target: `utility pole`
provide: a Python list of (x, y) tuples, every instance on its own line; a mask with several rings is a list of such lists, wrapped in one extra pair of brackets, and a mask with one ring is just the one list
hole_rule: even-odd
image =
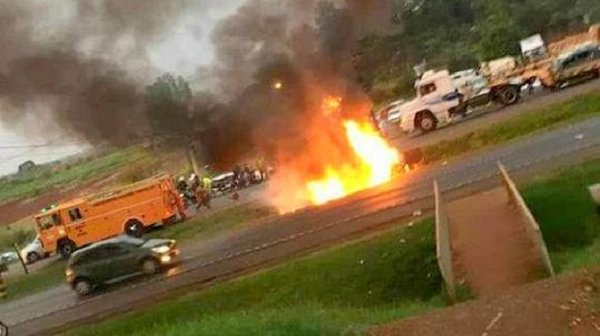
[(16, 243), (13, 243), (13, 247), (23, 268), (24, 272), (26, 275), (29, 274), (29, 271), (27, 266), (21, 255), (17, 245)]
[(196, 158), (195, 147), (193, 143), (191, 143), (187, 153), (188, 153), (188, 160), (191, 167), (193, 171), (196, 176), (201, 176), (200, 174), (200, 170), (198, 166), (198, 163)]

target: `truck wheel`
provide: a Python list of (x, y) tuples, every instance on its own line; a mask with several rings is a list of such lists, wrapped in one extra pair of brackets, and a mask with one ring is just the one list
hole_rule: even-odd
[(143, 224), (139, 221), (134, 219), (135, 220), (130, 220), (125, 224), (124, 231), (127, 235), (138, 238), (142, 237), (144, 233), (144, 228)]
[(29, 252), (26, 257), (28, 263), (30, 264), (34, 263), (40, 259), (42, 258), (35, 252)]
[(504, 105), (511, 105), (516, 103), (519, 99), (519, 90), (514, 86), (509, 86), (505, 88), (504, 88), (500, 91), (499, 96), (500, 102)]
[(67, 239), (59, 243), (58, 250), (62, 258), (67, 258), (75, 251), (76, 247), (75, 243), (72, 241)]
[(420, 112), (417, 116), (415, 121), (416, 125), (415, 124), (416, 128), (423, 132), (427, 132), (435, 130), (437, 126), (437, 121), (431, 112), (427, 111), (424, 112)]

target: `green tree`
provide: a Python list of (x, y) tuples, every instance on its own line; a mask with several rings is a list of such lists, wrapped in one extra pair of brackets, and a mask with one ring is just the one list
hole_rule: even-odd
[(518, 24), (507, 0), (482, 0), (480, 4), (481, 8), (481, 13), (476, 22), (476, 30), (479, 36), (478, 50), (481, 58), (487, 60), (508, 55), (514, 55), (519, 53), (518, 41), (524, 37), (524, 31)]
[(189, 133), (190, 125), (194, 118), (194, 113), (192, 103), (193, 96), (189, 83), (180, 76), (176, 77), (168, 73), (166, 73), (156, 79), (153, 84), (146, 86), (145, 90), (146, 102), (147, 106), (146, 110), (152, 130), (155, 136), (170, 138), (166, 140), (172, 140), (176, 138)]

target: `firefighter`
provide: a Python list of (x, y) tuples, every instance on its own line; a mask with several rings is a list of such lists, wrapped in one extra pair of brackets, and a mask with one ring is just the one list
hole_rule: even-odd
[(187, 190), (188, 186), (184, 176), (180, 176), (178, 179), (176, 186), (178, 191), (181, 193), (185, 193)]
[(242, 171), (241, 167), (238, 165), (236, 165), (233, 171), (233, 177), (234, 185), (236, 189), (241, 189)]
[(212, 179), (207, 175), (205, 175), (202, 180), (203, 187), (204, 189), (209, 191), (209, 193), (212, 189)]
[(189, 183), (188, 181), (189, 187), (194, 193), (200, 186), (200, 180), (198, 176), (196, 174), (192, 173), (189, 178)]
[[(211, 199), (211, 183), (210, 178), (205, 177), (204, 179), (203, 177), (203, 183), (202, 187), (198, 188), (196, 191), (197, 206), (196, 209), (200, 209), (203, 206), (208, 207), (206, 208), (211, 209), (210, 201)], [(206, 179), (208, 179), (208, 183), (206, 183)]]

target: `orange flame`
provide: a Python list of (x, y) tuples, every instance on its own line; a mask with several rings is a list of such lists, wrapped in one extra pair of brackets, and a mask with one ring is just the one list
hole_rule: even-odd
[(341, 107), (342, 99), (341, 97), (329, 96), (328, 96), (323, 99), (322, 105), (322, 109), (325, 115), (328, 115), (336, 111)]
[(343, 106), (341, 96), (320, 96), (320, 111), (311, 115), (312, 118), (304, 121), (306, 139), (310, 139), (309, 146), (301, 152), (283, 150), (277, 174), (273, 178), (266, 193), (269, 201), (283, 213), (290, 212), (311, 205), (320, 205), (384, 183), (391, 180), (396, 167), (402, 164), (403, 157), (381, 137), (373, 125), (360, 117), (368, 115), (362, 105), (356, 105), (355, 101)]
[(359, 164), (355, 165), (349, 164), (339, 168), (327, 167), (325, 174), (321, 179), (310, 181), (306, 184), (309, 201), (315, 205), (320, 205), (356, 192), (388, 182), (392, 177), (394, 167), (402, 162), (399, 153), (393, 148), (389, 146), (386, 142), (369, 123), (359, 123), (353, 120), (345, 120), (344, 125), (347, 138), (353, 151), (358, 159)]

